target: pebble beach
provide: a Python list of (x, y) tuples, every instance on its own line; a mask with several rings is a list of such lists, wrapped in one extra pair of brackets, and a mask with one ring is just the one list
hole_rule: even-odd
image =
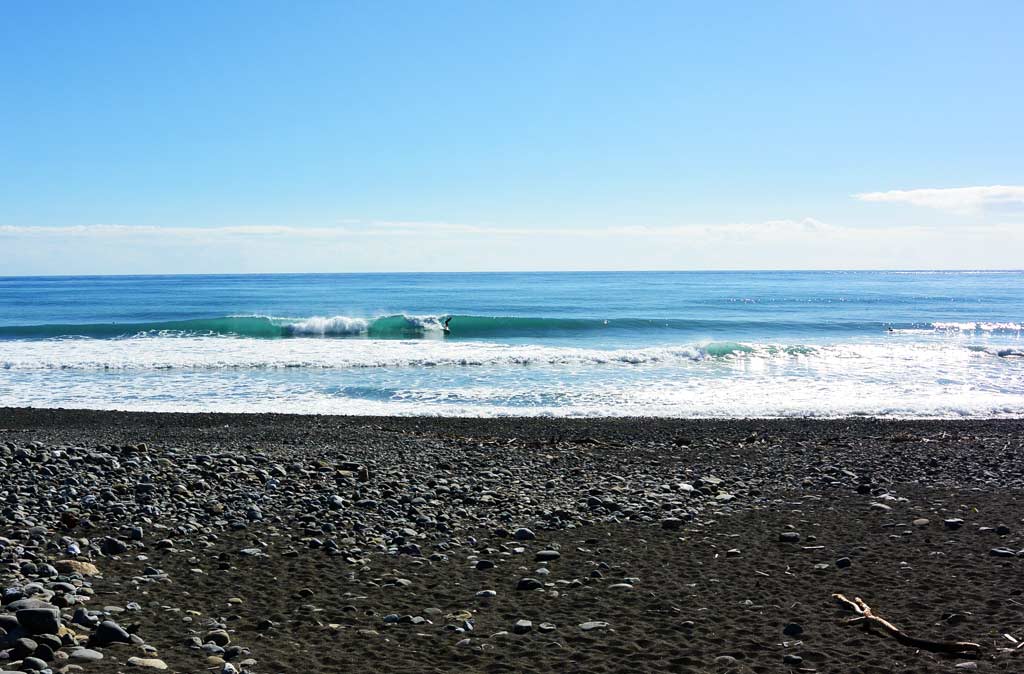
[(710, 2), (172, 2), (36, 0), (1, 4), (0, 155), (0, 674), (1024, 674), (1024, 87), (1024, 3)]
[[(1024, 670), (1024, 550), (1023, 421), (551, 419), (484, 419), (132, 413), (7, 408), (0, 411), (0, 572), (4, 589), (0, 614), (0, 671), (70, 672), (455, 672), (1016, 672)], [(950, 653), (906, 646), (882, 630), (844, 622), (852, 616), (832, 594), (861, 597), (874, 612), (912, 637), (939, 642), (974, 642), (978, 651)]]

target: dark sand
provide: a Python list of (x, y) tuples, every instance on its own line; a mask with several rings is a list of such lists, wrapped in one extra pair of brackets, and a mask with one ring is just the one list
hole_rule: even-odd
[[(1024, 650), (1003, 635), (1024, 639), (1024, 478), (1024, 421), (904, 422), (875, 421), (480, 420), (219, 415), (175, 415), (0, 409), (0, 583), (54, 603), (82, 642), (96, 630), (68, 622), (79, 605), (125, 627), (136, 643), (99, 646), (103, 660), (77, 665), (85, 672), (147, 671), (127, 662), (132, 656), (158, 658), (176, 672), (552, 672), (895, 672), (1024, 671)], [(915, 637), (980, 642), (980, 657), (959, 657), (922, 651), (843, 623), (833, 592), (861, 596), (881, 615)], [(100, 576), (53, 576), (44, 564), (67, 558), (71, 538)], [(48, 663), (56, 671), (66, 667), (76, 637), (63, 628), (65, 644)], [(225, 652), (197, 647), (218, 626), (231, 638)], [(540, 550), (557, 550), (561, 557), (544, 565), (534, 560)], [(542, 589), (517, 591), (521, 578), (538, 579)], [(532, 541), (512, 538), (520, 526), (533, 530)], [(513, 633), (519, 619), (533, 622), (526, 634)], [(797, 543), (780, 542), (782, 532), (800, 533)], [(788, 623), (801, 626), (799, 634), (783, 634)]]

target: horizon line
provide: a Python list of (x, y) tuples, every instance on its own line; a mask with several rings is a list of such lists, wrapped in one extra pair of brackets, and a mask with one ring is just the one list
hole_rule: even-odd
[(461, 275), (536, 274), (615, 274), (670, 273), (886, 273), (1024, 273), (1024, 268), (766, 268), (746, 269), (736, 268), (714, 269), (599, 269), (559, 270), (474, 270), (412, 271), (306, 272), (226, 272), (126, 273), (104, 274), (92, 273), (70, 274), (26, 274), (0, 275), (0, 279), (53, 278), (132, 278), (181, 277), (270, 276), (349, 276), (382, 275)]

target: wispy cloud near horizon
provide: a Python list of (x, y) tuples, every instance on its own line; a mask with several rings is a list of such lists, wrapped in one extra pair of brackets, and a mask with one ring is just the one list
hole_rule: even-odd
[(992, 208), (1011, 207), (1024, 209), (1024, 185), (993, 185), (952, 188), (929, 188), (859, 193), (852, 195), (855, 199), (868, 202), (895, 203), (905, 203), (917, 206), (961, 213), (972, 213)]
[(345, 222), (334, 226), (247, 225), (210, 227), (99, 224), (67, 226), (0, 225), (0, 245), (6, 265), (1, 275), (91, 274), (104, 273), (135, 274), (420, 271), (529, 271), (615, 269), (695, 269), (1016, 268), (1024, 257), (1024, 229), (1010, 222), (979, 222), (963, 227), (882, 223), (858, 225), (831, 223), (809, 217), (719, 224), (554, 226), (504, 226), (430, 222), (390, 221)]
[(439, 222), (393, 221), (375, 221), (363, 223), (352, 221), (336, 226), (246, 225), (237, 226), (197, 227), (146, 225), (98, 224), (60, 226), (36, 226), (0, 225), (0, 237), (132, 239), (168, 238), (178, 240), (245, 239), (267, 239), (283, 237), (298, 239), (335, 239), (416, 236), (487, 236), (516, 237), (553, 236), (600, 238), (625, 236), (647, 238), (710, 236), (741, 236), (760, 237), (790, 234), (812, 234), (835, 233), (846, 228), (832, 225), (811, 217), (796, 219), (783, 219), (747, 222), (655, 226), (639, 225), (584, 227), (510, 227), (473, 225)]

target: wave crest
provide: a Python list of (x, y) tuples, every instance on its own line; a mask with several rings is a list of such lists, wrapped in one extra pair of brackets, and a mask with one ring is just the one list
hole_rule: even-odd
[[(334, 338), (413, 339), (441, 337), (443, 321), (450, 317), (451, 338), (479, 339), (589, 337), (603, 333), (659, 335), (685, 335), (693, 339), (714, 335), (743, 336), (783, 333), (801, 335), (829, 334), (862, 335), (881, 334), (888, 328), (897, 333), (939, 332), (952, 333), (1018, 334), (1024, 331), (1024, 324), (1010, 321), (947, 322), (892, 324), (864, 321), (826, 322), (774, 321), (746, 319), (626, 318), (609, 319), (587, 318), (455, 315), (444, 314), (431, 315), (390, 314), (367, 318), (339, 315), (296, 318), (247, 315), (132, 323), (53, 324), (17, 326), (0, 326), (0, 339), (41, 339), (83, 337), (97, 339), (214, 336), (271, 339), (309, 337)], [(658, 337), (657, 342), (669, 341)]]

